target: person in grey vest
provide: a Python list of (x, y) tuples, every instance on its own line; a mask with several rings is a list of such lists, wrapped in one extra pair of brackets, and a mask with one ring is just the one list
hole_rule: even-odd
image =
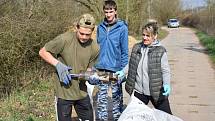
[(170, 114), (172, 114), (169, 103), (168, 97), (170, 93), (171, 90), (170, 85), (170, 71), (166, 50), (160, 43), (157, 39), (158, 30), (158, 26), (156, 21), (154, 20), (147, 23), (147, 24), (142, 27), (142, 42), (138, 43), (133, 46), (129, 63), (128, 74), (125, 86), (126, 91), (130, 94), (134, 93), (134, 96), (141, 100), (143, 102), (147, 105), (149, 101), (151, 101), (154, 107), (157, 109), (161, 110)]

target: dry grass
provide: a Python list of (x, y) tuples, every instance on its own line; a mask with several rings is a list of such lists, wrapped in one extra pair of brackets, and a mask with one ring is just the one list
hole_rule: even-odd
[(135, 43), (137, 43), (137, 40), (132, 36), (128, 36), (128, 40), (129, 38), (128, 43), (129, 48), (132, 48)]

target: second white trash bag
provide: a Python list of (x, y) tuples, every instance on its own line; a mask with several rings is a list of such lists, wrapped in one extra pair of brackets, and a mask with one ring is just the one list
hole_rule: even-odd
[(86, 81), (85, 83), (87, 87), (87, 91), (90, 98), (91, 103), (93, 106), (93, 91), (95, 86), (88, 83), (90, 82)]
[(118, 121), (183, 121), (183, 120), (178, 118), (175, 116), (171, 115), (167, 113), (153, 108), (154, 109), (152, 109), (146, 105), (132, 94), (132, 95), (128, 104), (126, 108), (121, 115)]

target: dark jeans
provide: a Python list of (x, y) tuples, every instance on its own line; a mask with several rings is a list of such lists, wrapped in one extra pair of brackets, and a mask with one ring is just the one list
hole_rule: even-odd
[(93, 121), (93, 114), (92, 105), (91, 105), (89, 96), (86, 97), (86, 98), (79, 100), (66, 100), (59, 98), (57, 100), (57, 109), (58, 121), (72, 121), (71, 115), (72, 113), (72, 105), (73, 105), (78, 116), (78, 118), (82, 120), (83, 121), (87, 120), (89, 121)]
[(134, 96), (141, 100), (143, 102), (147, 105), (149, 102), (150, 101), (151, 101), (154, 107), (159, 110), (163, 111), (167, 113), (172, 114), (170, 107), (168, 98), (167, 97), (162, 99), (162, 101), (158, 101), (158, 103), (157, 103), (153, 100), (152, 96), (148, 96), (143, 94), (141, 94), (135, 91), (134, 94)]

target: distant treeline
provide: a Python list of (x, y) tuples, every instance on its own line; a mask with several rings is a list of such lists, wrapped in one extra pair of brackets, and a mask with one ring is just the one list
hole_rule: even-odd
[(207, 4), (207, 6), (206, 7), (202, 7), (188, 10), (182, 13), (181, 15), (182, 24), (188, 26), (194, 27), (208, 34), (209, 35), (215, 36), (215, 5), (215, 1), (213, 0), (206, 0)]

